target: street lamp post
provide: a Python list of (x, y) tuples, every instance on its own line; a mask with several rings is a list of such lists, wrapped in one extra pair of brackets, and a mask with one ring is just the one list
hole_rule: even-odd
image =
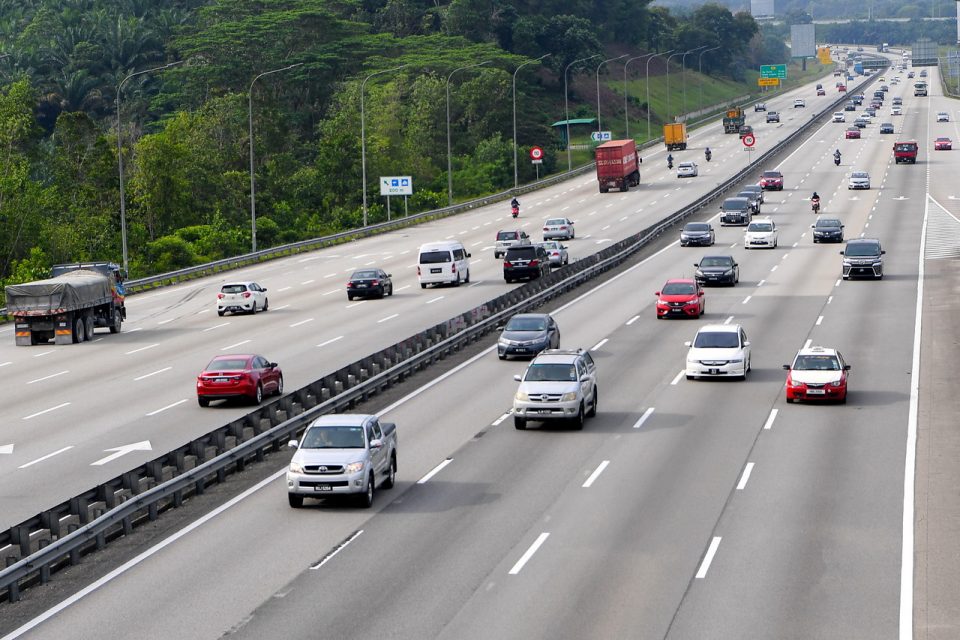
[(492, 62), (488, 60), (482, 62), (457, 68), (452, 71), (447, 77), (446, 84), (446, 123), (447, 145), (448, 185), (448, 204), (453, 205), (452, 163), (451, 144), (450, 113), (450, 91), (449, 87), (452, 76), (459, 71), (489, 64)]
[(686, 56), (690, 54), (698, 51), (704, 48), (707, 45), (704, 45), (691, 50), (684, 53), (682, 59), (682, 74), (683, 96), (683, 113), (686, 114), (687, 113), (686, 84), (685, 61)]
[(598, 132), (602, 130), (601, 123), (601, 115), (600, 92), (599, 73), (602, 66), (608, 62), (622, 59), (628, 56), (628, 54), (624, 54), (616, 57), (604, 60), (600, 63), (598, 65), (596, 69), (596, 87), (597, 109), (597, 130)]
[(703, 110), (703, 86), (702, 63), (702, 56), (706, 53), (716, 50), (720, 48), (720, 46), (718, 46), (701, 52), (698, 57), (698, 72), (700, 76), (699, 87), (699, 95), (698, 110), (701, 111)]
[(599, 53), (582, 59), (575, 60), (567, 65), (564, 70), (564, 88), (565, 110), (566, 140), (568, 164), (568, 171), (572, 169), (572, 162), (570, 145), (571, 145), (569, 120), (568, 101), (568, 84), (567, 80), (568, 70), (575, 64), (599, 57)]
[(646, 64), (646, 91), (647, 113), (647, 139), (651, 140), (651, 112), (650, 99), (649, 76), (649, 70), (650, 62), (655, 58), (664, 56), (672, 52), (672, 50), (666, 52), (654, 54), (648, 60)]
[(538, 62), (551, 55), (549, 52), (534, 60), (530, 60), (523, 63), (517, 67), (513, 74), (512, 96), (513, 108), (513, 158), (515, 183), (514, 188), (516, 189), (518, 185), (517, 130), (516, 103), (516, 82), (517, 74), (524, 66)]
[(673, 120), (672, 111), (670, 85), (670, 69), (669, 65), (672, 58), (684, 54), (681, 52), (676, 52), (669, 56), (666, 61), (666, 82), (667, 104), (667, 111), (666, 118)]
[(398, 70), (408, 66), (407, 63), (393, 68), (379, 71), (369, 74), (361, 83), (360, 101), (361, 109), (361, 153), (362, 161), (363, 211), (363, 227), (367, 227), (368, 221), (367, 190), (365, 152), (365, 114), (364, 105), (365, 85), (367, 81), (376, 76)]
[(123, 267), (125, 271), (129, 270), (125, 202), (125, 195), (123, 171), (123, 166), (120, 99), (123, 85), (132, 78), (144, 74), (168, 68), (182, 63), (184, 61), (177, 61), (164, 65), (129, 74), (118, 84), (116, 96), (117, 137), (120, 205), (121, 232), (122, 238), (122, 253)]
[(624, 66), (624, 104), (625, 126), (625, 138), (629, 138), (629, 127), (628, 104), (627, 79), (627, 69), (630, 62), (650, 56), (655, 54), (649, 53), (641, 56), (632, 57), (625, 61)]
[(250, 84), (248, 91), (249, 164), (250, 182), (250, 200), (251, 222), (252, 244), (252, 252), (257, 252), (256, 231), (255, 181), (254, 166), (254, 145), (252, 109), (252, 92), (254, 84), (258, 79), (264, 76), (288, 70), (302, 65), (304, 63), (296, 63), (285, 67), (263, 72), (253, 78)]

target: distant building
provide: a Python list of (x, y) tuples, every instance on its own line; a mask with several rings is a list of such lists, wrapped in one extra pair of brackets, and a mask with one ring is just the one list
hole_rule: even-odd
[(773, 17), (775, 14), (775, 0), (751, 0), (751, 15), (754, 17)]

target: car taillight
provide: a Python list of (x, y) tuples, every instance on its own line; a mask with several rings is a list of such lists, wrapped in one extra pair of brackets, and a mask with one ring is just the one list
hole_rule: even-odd
[(244, 292), (242, 297), (245, 298), (249, 298), (251, 295), (251, 293), (249, 292)]
[(349, 288), (351, 288), (355, 286), (354, 282), (350, 281), (348, 281), (347, 286)]
[(456, 273), (457, 269), (456, 262), (453, 262), (451, 266), (451, 271), (452, 273)]
[(417, 267), (417, 272), (418, 278), (421, 274), (421, 270), (419, 264)]
[(506, 267), (511, 267), (512, 265), (509, 261), (505, 260), (504, 259), (503, 266)]
[(566, 225), (562, 225), (560, 228), (560, 230), (566, 230), (567, 228), (567, 226)]
[(538, 266), (539, 263), (538, 260), (534, 259), (535, 260), (531, 260), (528, 264), (528, 266), (535, 267), (533, 266)]
[(370, 284), (374, 286), (379, 285), (379, 281), (375, 279), (376, 280), (372, 280)]
[(543, 231), (549, 231), (549, 227), (543, 227)]
[(223, 299), (225, 297), (223, 293), (220, 293), (217, 295), (218, 299)]

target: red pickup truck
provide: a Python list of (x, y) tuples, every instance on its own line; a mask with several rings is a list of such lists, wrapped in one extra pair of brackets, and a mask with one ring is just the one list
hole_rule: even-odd
[(905, 163), (915, 164), (916, 162), (918, 151), (918, 144), (914, 141), (906, 141), (904, 142), (894, 142), (893, 149), (896, 164)]

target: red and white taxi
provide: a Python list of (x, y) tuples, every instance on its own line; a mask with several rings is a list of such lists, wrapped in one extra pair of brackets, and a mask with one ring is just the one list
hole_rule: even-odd
[(792, 365), (786, 364), (782, 367), (788, 371), (786, 382), (786, 399), (787, 403), (805, 400), (815, 401), (830, 400), (845, 403), (847, 397), (848, 377), (851, 367), (836, 349), (819, 346), (813, 346), (799, 350)]

